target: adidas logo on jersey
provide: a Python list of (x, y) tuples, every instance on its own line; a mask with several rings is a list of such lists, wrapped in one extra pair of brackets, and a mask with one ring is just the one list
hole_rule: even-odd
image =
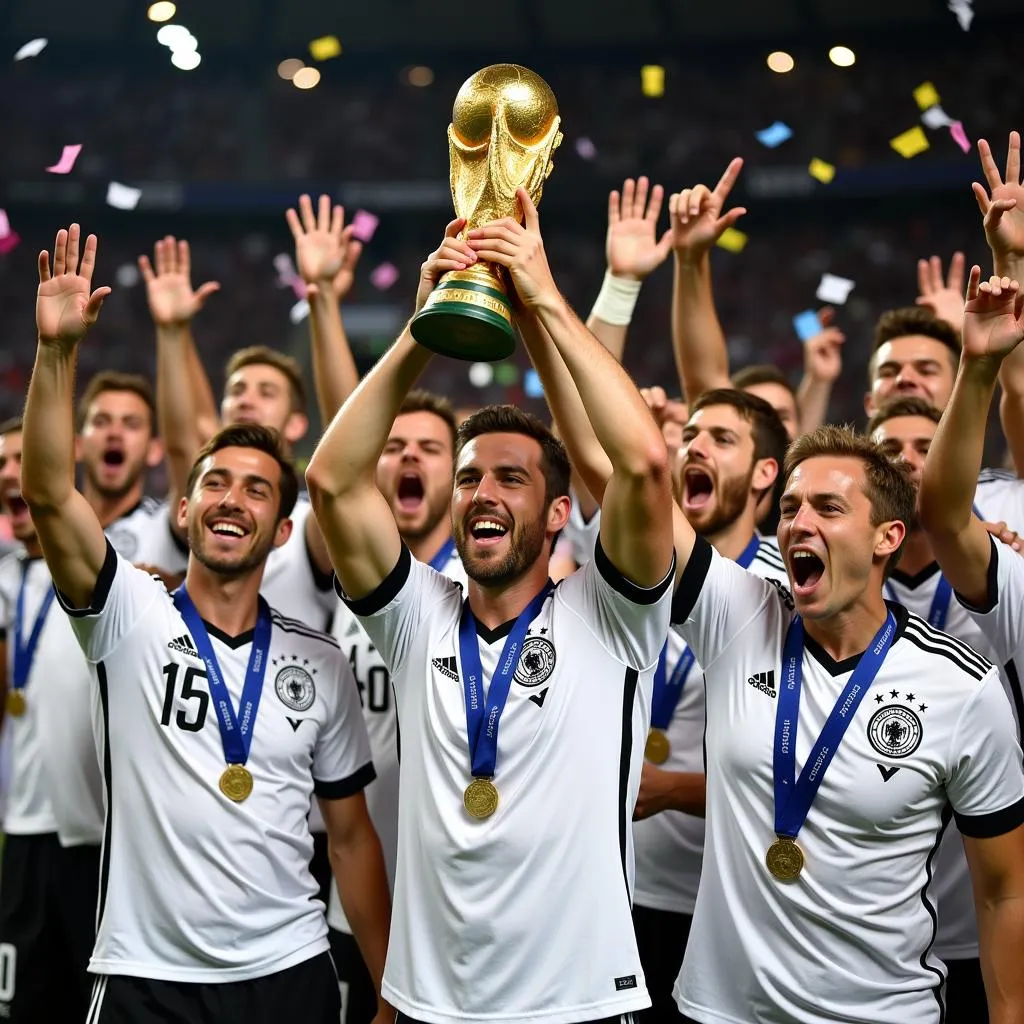
[(778, 696), (775, 687), (775, 674), (773, 669), (768, 671), (756, 673), (748, 678), (748, 684), (774, 698)]
[(444, 675), (456, 681), (459, 679), (458, 673), (457, 658), (453, 656), (451, 657), (433, 658), (432, 665)]
[(190, 637), (187, 633), (168, 642), (167, 647), (172, 650), (196, 657), (199, 657), (198, 652), (194, 646)]

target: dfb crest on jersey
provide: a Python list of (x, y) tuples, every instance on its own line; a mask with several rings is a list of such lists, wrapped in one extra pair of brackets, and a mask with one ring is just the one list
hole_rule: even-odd
[(115, 526), (106, 532), (106, 536), (117, 553), (125, 559), (130, 560), (134, 558), (138, 549), (138, 537), (130, 530)]
[(540, 685), (549, 678), (555, 667), (556, 657), (554, 646), (547, 638), (540, 636), (528, 636), (524, 643), (514, 675), (515, 680), (523, 686), (532, 687)]
[(315, 685), (310, 673), (300, 666), (292, 664), (281, 669), (276, 676), (274, 685), (277, 696), (288, 708), (298, 712), (307, 711), (313, 704), (316, 696)]
[(881, 755), (892, 758), (905, 758), (914, 753), (919, 747), (922, 737), (922, 726), (920, 718), (912, 709), (901, 705), (891, 704), (875, 711), (868, 723), (867, 734), (872, 747)]

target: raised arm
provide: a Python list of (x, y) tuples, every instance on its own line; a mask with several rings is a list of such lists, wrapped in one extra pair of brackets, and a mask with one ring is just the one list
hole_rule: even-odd
[(926, 458), (919, 500), (921, 521), (927, 531), (943, 573), (957, 591), (971, 604), (983, 606), (988, 600), (988, 570), (991, 557), (989, 534), (984, 524), (972, 512), (973, 497), (982, 461), (986, 424), (1001, 365), (1024, 337), (1024, 300), (1017, 282), (995, 277), (980, 284), (981, 270), (976, 265), (971, 271), (965, 313), (961, 361), (953, 391)]
[(557, 290), (547, 263), (536, 208), (524, 188), (517, 191), (525, 216), (525, 227), (509, 217), (470, 231), (467, 240), (480, 257), (507, 267), (521, 304), (540, 322), (568, 370), (597, 438), (613, 465), (602, 503), (601, 541), (606, 553), (617, 568), (640, 587), (651, 587), (663, 579), (671, 564), (672, 551), (670, 471), (664, 441), (641, 396), (624, 370), (578, 319)]
[(842, 347), (846, 337), (834, 324), (835, 310), (827, 306), (818, 311), (818, 319), (822, 329), (804, 343), (804, 374), (796, 393), (800, 433), (807, 433), (827, 422), (828, 407), (833, 387), (842, 370)]
[(78, 344), (97, 318), (110, 287), (91, 288), (97, 249), (96, 235), (87, 236), (79, 265), (80, 226), (72, 223), (69, 230), (60, 229), (56, 237), (52, 265), (47, 251), (38, 254), (39, 285), (36, 304), (38, 346), (23, 419), (22, 495), (29, 508), (53, 582), (76, 607), (88, 607), (106, 556), (107, 542), (96, 513), (75, 487), (74, 379)]
[[(376, 485), (377, 463), (404, 398), (426, 366), (432, 353), (417, 344), (407, 328), (341, 407), (319, 443), (306, 471), (306, 481), (320, 530), (326, 542), (332, 564), (344, 590), (351, 598), (360, 598), (374, 591), (394, 568), (398, 560), (402, 541), (389, 504)], [(477, 259), (466, 244), (456, 237), (466, 222), (459, 218), (448, 225), (443, 243), (423, 264), (416, 299), (416, 309), (420, 309), (442, 273), (465, 268)]]
[(670, 201), (671, 244), (675, 258), (672, 306), (672, 335), (677, 368), (687, 402), (691, 403), (708, 389), (730, 387), (728, 353), (725, 339), (714, 305), (710, 261), (710, 250), (726, 229), (732, 226), (746, 212), (745, 208), (734, 208), (723, 215), (722, 210), (742, 167), (743, 159), (735, 158), (730, 163), (713, 191), (702, 184), (672, 195)]

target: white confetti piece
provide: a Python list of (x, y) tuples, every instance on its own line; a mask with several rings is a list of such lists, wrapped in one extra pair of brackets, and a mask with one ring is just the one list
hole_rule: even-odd
[(951, 125), (954, 121), (946, 115), (941, 106), (935, 105), (925, 110), (921, 116), (921, 120), (927, 128), (937, 129)]
[(839, 305), (844, 304), (855, 285), (855, 281), (824, 272), (815, 295), (820, 301)]
[(119, 209), (132, 210), (137, 207), (143, 190), (112, 181), (108, 185), (106, 201), (109, 206)]
[(27, 58), (38, 56), (46, 46), (48, 41), (44, 38), (36, 38), (26, 43), (20, 47), (14, 56), (14, 61), (20, 61)]
[(309, 301), (303, 298), (292, 306), (289, 315), (290, 321), (294, 324), (298, 324), (308, 317), (310, 312)]

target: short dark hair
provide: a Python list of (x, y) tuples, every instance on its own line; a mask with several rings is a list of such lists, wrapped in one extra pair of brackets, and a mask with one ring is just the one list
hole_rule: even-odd
[(149, 412), (151, 433), (155, 436), (157, 432), (156, 408), (153, 388), (149, 380), (142, 375), (110, 370), (104, 370), (95, 374), (88, 382), (78, 404), (78, 426), (79, 432), (84, 428), (90, 406), (101, 394), (109, 392), (128, 392), (137, 395), (146, 405)]
[(882, 313), (875, 325), (871, 354), (868, 367), (869, 384), (873, 381), (876, 368), (876, 356), (880, 347), (888, 342), (901, 337), (920, 335), (936, 340), (948, 349), (955, 370), (959, 361), (961, 350), (960, 338), (956, 329), (948, 322), (934, 316), (926, 306), (911, 306), (889, 310)]
[(13, 433), (21, 432), (23, 428), (23, 420), (21, 416), (9, 418), (0, 423), (0, 437)]
[(492, 433), (515, 433), (529, 437), (538, 442), (542, 450), (541, 465), (546, 484), (545, 499), (548, 505), (557, 498), (569, 495), (570, 481), (570, 462), (565, 446), (540, 419), (512, 405), (490, 405), (476, 411), (460, 424), (457, 431), (454, 455), (456, 460), (467, 443), (479, 436)]
[(456, 446), (457, 424), (455, 411), (450, 401), (441, 395), (422, 389), (414, 389), (408, 393), (399, 410), (397, 415), (419, 412), (428, 412), (433, 414), (444, 421), (450, 432), (452, 448)]
[(306, 414), (308, 406), (306, 390), (301, 366), (295, 358), (263, 345), (254, 345), (236, 351), (229, 359), (225, 369), (225, 374), (228, 379), (242, 368), (252, 365), (266, 365), (278, 370), (288, 381), (292, 413)]
[(795, 399), (796, 392), (786, 375), (775, 366), (766, 364), (759, 364), (742, 368), (732, 375), (731, 382), (734, 389), (741, 390), (763, 384), (774, 384), (784, 387)]
[(708, 406), (727, 405), (735, 409), (744, 420), (750, 424), (754, 448), (755, 460), (770, 458), (776, 461), (781, 476), (783, 462), (790, 442), (788, 434), (777, 412), (771, 404), (757, 395), (736, 388), (732, 389), (720, 388), (707, 391), (701, 394), (690, 409), (691, 415)]
[(894, 398), (880, 406), (871, 417), (867, 425), (866, 433), (870, 436), (887, 421), (894, 418), (912, 416), (919, 416), (930, 420), (937, 425), (941, 421), (942, 412), (926, 400), (917, 396)]
[(205, 459), (217, 451), (230, 447), (250, 448), (266, 453), (276, 460), (280, 469), (280, 500), (278, 514), (278, 520), (287, 518), (293, 510), (297, 500), (299, 486), (295, 468), (277, 431), (265, 426), (254, 424), (238, 424), (221, 428), (198, 452), (190, 471), (186, 487), (186, 497), (190, 497)]
[[(785, 459), (784, 472), (786, 481), (803, 461), (820, 456), (857, 458), (865, 466), (865, 485), (864, 492), (870, 503), (872, 525), (898, 520), (909, 526), (915, 519), (917, 494), (911, 478), (910, 467), (902, 460), (890, 460), (879, 445), (866, 436), (858, 433), (850, 426), (823, 425), (797, 438), (790, 446)], [(885, 568), (885, 576), (889, 575), (898, 564), (906, 538), (890, 557)]]

